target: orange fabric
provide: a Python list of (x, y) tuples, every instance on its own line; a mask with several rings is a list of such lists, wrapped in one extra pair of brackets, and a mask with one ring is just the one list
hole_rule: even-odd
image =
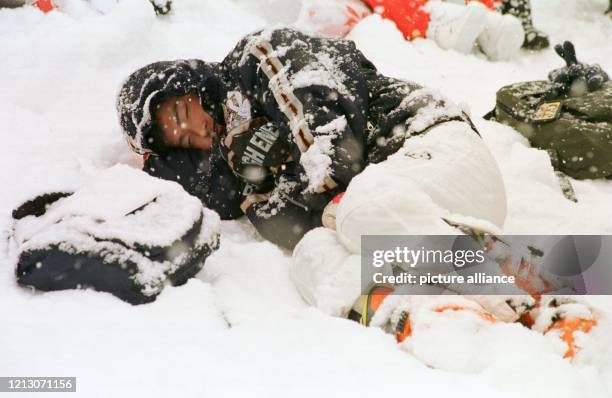
[(544, 332), (547, 333), (552, 330), (560, 330), (560, 337), (567, 345), (567, 350), (564, 355), (564, 358), (574, 358), (574, 357), (578, 350), (575, 343), (574, 332), (579, 331), (587, 333), (598, 323), (594, 320), (588, 320), (580, 318), (565, 318), (555, 322)]
[(52, 0), (35, 0), (32, 4), (41, 10), (42, 12), (47, 13), (55, 9), (55, 5), (54, 5)]
[(488, 313), (483, 310), (476, 309), (468, 307), (464, 307), (459, 305), (448, 305), (444, 306), (438, 307), (433, 310), (436, 312), (441, 313), (445, 311), (466, 311), (471, 312), (481, 317), (482, 319), (492, 323), (494, 323), (497, 321), (495, 317)]
[[(394, 291), (394, 289), (390, 287), (380, 286), (373, 289), (369, 295), (369, 305), (372, 311), (376, 311), (378, 310), (386, 297)], [(399, 344), (402, 342), (411, 335), (412, 331), (411, 326), (409, 319), (405, 319), (402, 331), (396, 330), (395, 334), (396, 340)]]
[[(418, 38), (425, 38), (430, 19), (430, 15), (421, 8), (430, 0), (364, 0), (375, 12), (380, 14), (384, 18), (388, 19), (394, 22), (399, 30), (403, 33), (406, 39), (411, 40)], [(482, 3), (491, 10), (495, 10), (495, 5), (501, 2), (501, 0), (475, 0)]]
[(412, 333), (411, 324), (409, 319), (406, 319), (405, 321), (403, 330), (396, 333), (396, 340), (399, 344), (405, 340), (409, 337), (410, 337)]
[(515, 277), (515, 285), (520, 289), (531, 295), (535, 299), (539, 301), (542, 294), (548, 293), (554, 290), (553, 286), (547, 281), (540, 277), (537, 265), (528, 263), (524, 258), (521, 258), (517, 270), (513, 271), (511, 267), (513, 260), (511, 256), (505, 263), (501, 265), (501, 271), (506, 275)]
[(373, 311), (377, 311), (380, 306), (384, 300), (393, 290), (392, 288), (384, 287), (377, 287), (371, 292), (370, 297), (370, 306)]
[(523, 325), (529, 328), (531, 328), (535, 323), (535, 321), (532, 316), (529, 312), (525, 312), (527, 313), (522, 314), (520, 318), (519, 317), (519, 322)]

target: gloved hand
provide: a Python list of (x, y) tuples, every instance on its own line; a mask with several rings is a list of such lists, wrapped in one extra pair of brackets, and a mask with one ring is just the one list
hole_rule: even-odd
[(549, 75), (549, 79), (554, 85), (554, 94), (559, 95), (570, 93), (571, 89), (581, 82), (585, 85), (588, 91), (594, 91), (599, 89), (603, 83), (609, 80), (608, 74), (597, 64), (584, 64), (577, 61), (574, 45), (570, 41), (566, 41), (561, 45), (555, 45), (555, 51), (566, 61), (566, 66), (552, 71)]
[(255, 185), (259, 185), (273, 178), (271, 168), (279, 167), (286, 162), (290, 154), (289, 143), (281, 137), (280, 133), (274, 123), (266, 121), (262, 118), (253, 121), (246, 131), (232, 136), (228, 136), (225, 140), (225, 144), (228, 149), (228, 160), (235, 174), (247, 182)]

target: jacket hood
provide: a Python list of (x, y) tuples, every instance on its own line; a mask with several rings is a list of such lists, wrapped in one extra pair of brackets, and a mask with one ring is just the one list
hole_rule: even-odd
[(131, 148), (137, 153), (142, 154), (154, 152), (150, 145), (152, 141), (149, 134), (154, 124), (153, 116), (153, 107), (167, 96), (179, 96), (194, 93), (200, 96), (204, 109), (218, 122), (223, 124), (222, 99), (227, 91), (216, 70), (216, 65), (193, 59), (189, 60), (164, 61), (152, 63), (132, 73), (121, 86), (116, 105), (123, 134)]

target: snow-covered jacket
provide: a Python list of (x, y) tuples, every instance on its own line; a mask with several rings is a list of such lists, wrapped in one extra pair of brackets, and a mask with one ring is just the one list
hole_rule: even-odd
[[(288, 28), (262, 31), (246, 36), (218, 66), (229, 89), (224, 104), (226, 128), (224, 143), (228, 150), (228, 162), (247, 184), (253, 176), (265, 179), (269, 171), (274, 177), (274, 188), (265, 195), (246, 196), (252, 202), (245, 213), (263, 236), (286, 247), (293, 247), (308, 230), (321, 225), (321, 211), (336, 193), (344, 191), (349, 183), (369, 162), (380, 162), (400, 148), (406, 138), (419, 133), (440, 122), (465, 118), (459, 109), (440, 96), (416, 84), (380, 75), (374, 66), (356, 47), (353, 41), (310, 36)], [(250, 166), (255, 172), (248, 173)]]

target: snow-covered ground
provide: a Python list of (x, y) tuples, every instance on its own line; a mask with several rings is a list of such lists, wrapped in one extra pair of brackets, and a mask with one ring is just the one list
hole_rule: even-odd
[[(612, 325), (604, 318), (574, 363), (561, 359), (559, 347), (550, 339), (516, 325), (498, 325), (474, 338), (453, 327), (440, 332), (435, 339), (413, 339), (407, 353), (382, 331), (324, 315), (303, 302), (288, 278), (289, 254), (260, 239), (246, 222), (223, 222), (221, 248), (208, 261), (200, 277), (179, 288), (167, 287), (155, 303), (132, 307), (107, 294), (83, 290), (35, 294), (16, 286), (6, 243), (11, 209), (33, 194), (78, 185), (101, 170), (122, 162), (138, 168), (140, 162), (123, 141), (113, 107), (119, 84), (133, 70), (155, 60), (191, 57), (219, 61), (241, 36), (267, 24), (240, 0), (174, 0), (174, 15), (156, 19), (147, 1), (63, 0), (62, 11), (44, 15), (32, 7), (0, 12), (0, 376), (77, 376), (79, 397), (262, 396), (575, 397), (612, 397)], [(430, 41), (405, 42), (392, 24), (373, 16), (361, 22), (349, 36), (385, 74), (417, 81), (439, 90), (471, 110), (474, 119), (501, 166), (509, 196), (509, 216), (504, 230), (509, 233), (612, 233), (612, 181), (574, 181), (578, 204), (564, 199), (543, 151), (530, 149), (516, 131), (478, 118), (493, 107), (495, 89), (512, 82), (545, 78), (548, 71), (562, 63), (551, 49), (539, 54), (523, 54), (513, 62), (491, 63), (478, 55), (464, 55), (442, 50)], [(575, 43), (580, 60), (596, 62), (612, 72), (612, 21), (602, 15), (608, 0), (533, 0), (536, 24), (551, 35), (553, 42), (569, 39)], [(603, 312), (612, 315), (612, 298), (590, 298)], [(434, 370), (418, 359), (428, 358), (450, 371)], [(264, 6), (280, 0), (258, 0)]]

